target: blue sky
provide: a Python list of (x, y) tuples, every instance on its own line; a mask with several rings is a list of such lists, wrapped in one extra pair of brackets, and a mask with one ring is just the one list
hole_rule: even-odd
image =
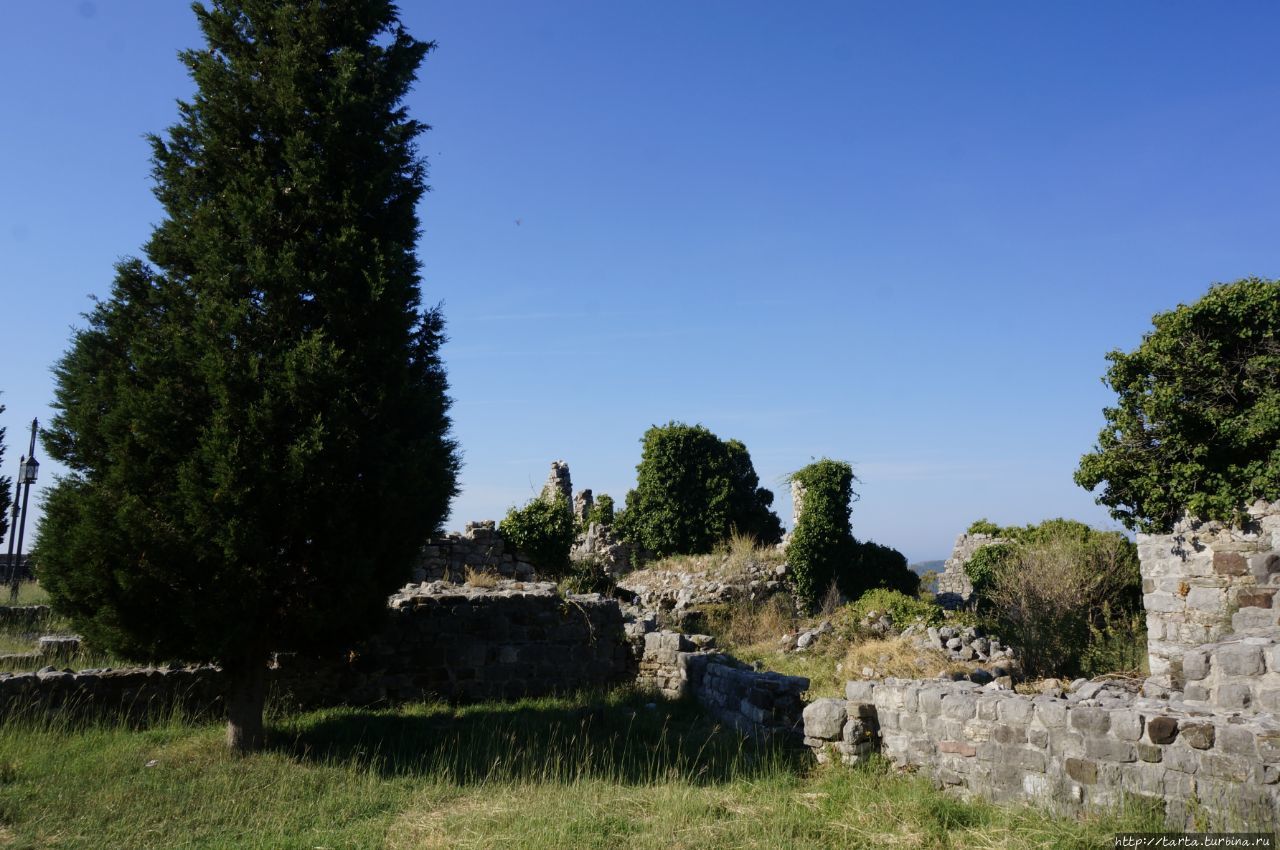
[[(1110, 527), (1106, 513), (1070, 480), (1079, 455), (1091, 448), (1111, 394), (1100, 382), (1107, 350), (1136, 346), (1154, 313), (1197, 298), (1213, 281), (1280, 276), (1279, 66), (1273, 59), (1280, 7), (1272, 3), (786, 3), (700, 2), (404, 2), (403, 20), (416, 37), (438, 41), (408, 106), (434, 129), (423, 139), (433, 190), (422, 203), (425, 300), (444, 302), (451, 340), (445, 350), (465, 468), (450, 527), (500, 514), (535, 493), (553, 459), (569, 460), (576, 485), (622, 497), (633, 482), (641, 435), (650, 424), (683, 419), (745, 442), (784, 519), (791, 517), (783, 476), (816, 457), (849, 459), (862, 479), (854, 533), (899, 548), (913, 560), (945, 557), (955, 535), (977, 516), (1012, 524), (1063, 515)], [(92, 295), (108, 292), (114, 260), (138, 252), (161, 212), (151, 194), (144, 132), (164, 130), (193, 88), (174, 54), (200, 40), (186, 3), (149, 0), (0, 2), (0, 277), (5, 353), (0, 372), (9, 475), (25, 445), (24, 422), (49, 415), (53, 365)]]

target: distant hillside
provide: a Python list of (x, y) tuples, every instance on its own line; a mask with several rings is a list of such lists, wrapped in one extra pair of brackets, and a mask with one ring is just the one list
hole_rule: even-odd
[(909, 568), (918, 575), (922, 575), (927, 571), (942, 572), (945, 563), (945, 559), (933, 560), (925, 561), (909, 564)]

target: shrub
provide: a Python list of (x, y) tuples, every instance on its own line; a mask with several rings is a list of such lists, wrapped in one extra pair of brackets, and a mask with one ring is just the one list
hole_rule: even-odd
[(982, 607), (989, 598), (996, 575), (1005, 567), (1016, 550), (1009, 544), (991, 544), (978, 548), (964, 566), (964, 570), (973, 588), (971, 598), (974, 607)]
[(798, 470), (791, 477), (804, 488), (803, 507), (787, 548), (787, 555), (793, 584), (799, 597), (810, 605), (814, 605), (837, 577), (837, 573), (852, 564), (855, 558), (856, 542), (853, 537), (850, 524), (850, 504), (854, 496), (852, 485), (855, 477), (848, 462), (823, 459)]
[(676, 554), (706, 554), (736, 529), (766, 544), (781, 540), (781, 523), (770, 509), (774, 494), (760, 486), (745, 445), (735, 440), (723, 441), (703, 426), (673, 422), (651, 428), (644, 434), (641, 464), (637, 466), (637, 487), (626, 496), (626, 506), (614, 523), (622, 538), (660, 557)]
[(852, 535), (849, 516), (850, 504), (854, 497), (852, 486), (855, 478), (849, 463), (825, 459), (800, 469), (791, 477), (804, 488), (803, 507), (786, 552), (796, 593), (811, 607), (817, 605), (833, 583), (847, 599), (856, 599), (873, 587), (889, 588), (912, 596), (919, 591), (919, 577), (908, 567), (906, 557), (890, 547), (870, 541), (859, 542)]
[(588, 514), (584, 523), (587, 528), (594, 524), (603, 527), (612, 527), (615, 520), (614, 502), (611, 496), (602, 493), (594, 502), (591, 510)]
[(1112, 351), (1105, 381), (1118, 395), (1117, 404), (1104, 410), (1106, 422), (1093, 452), (1083, 455), (1074, 480), (1088, 490), (1100, 490), (1096, 499), (1127, 527), (1147, 532), (1167, 532), (1185, 511), (1199, 517), (1239, 523), (1247, 506), (1256, 499), (1280, 500), (1280, 281), (1251, 278), (1213, 287), (1198, 301), (1155, 316), (1152, 329), (1133, 352)]
[(861, 623), (872, 610), (889, 616), (896, 628), (901, 629), (918, 621), (928, 625), (940, 625), (943, 620), (943, 611), (939, 606), (895, 590), (884, 588), (876, 588), (866, 592), (854, 602), (844, 607), (841, 618), (848, 618), (854, 623)]
[(598, 593), (608, 596), (614, 596), (618, 590), (617, 583), (613, 575), (606, 571), (598, 559), (590, 558), (572, 563), (568, 572), (561, 580), (560, 586), (563, 591), (573, 593)]
[(546, 577), (561, 577), (570, 569), (569, 555), (575, 538), (575, 519), (570, 506), (562, 496), (553, 500), (534, 498), (522, 508), (513, 507), (499, 525), (499, 530), (508, 544), (526, 554), (540, 574)]
[(1098, 532), (1079, 522), (1055, 520), (1022, 530), (1022, 536), (996, 564), (985, 614), (988, 627), (1009, 643), (1021, 648), (1024, 670), (1031, 675), (1074, 675), (1081, 672), (1091, 647), (1095, 650), (1092, 658), (1099, 659), (1108, 654), (1103, 645), (1115, 639), (1113, 629), (1138, 611), (1140, 596), (1140, 578), (1135, 545), (1118, 532)]
[(984, 534), (992, 536), (1000, 536), (1003, 530), (1001, 527), (991, 522), (984, 517), (971, 524), (967, 530), (967, 534)]

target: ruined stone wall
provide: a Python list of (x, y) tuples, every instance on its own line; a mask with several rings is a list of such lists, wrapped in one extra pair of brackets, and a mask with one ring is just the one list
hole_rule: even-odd
[(961, 533), (957, 538), (950, 556), (944, 563), (944, 568), (937, 581), (937, 603), (946, 608), (959, 608), (968, 602), (973, 592), (972, 584), (965, 570), (965, 566), (977, 551), (984, 546), (1008, 542), (1007, 540), (989, 534), (973, 533)]
[(518, 551), (511, 551), (492, 520), (468, 522), (463, 533), (453, 533), (431, 539), (423, 548), (419, 562), (409, 577), (414, 582), (446, 581), (459, 584), (465, 580), (467, 569), (494, 574), (504, 578), (526, 581), (536, 578), (536, 570), (526, 556)]
[(877, 747), (897, 765), (921, 769), (943, 786), (998, 801), (1023, 801), (1064, 813), (1118, 806), (1127, 794), (1146, 798), (1164, 808), (1169, 825), (1179, 829), (1207, 816), (1217, 828), (1275, 829), (1280, 820), (1280, 725), (1273, 716), (1206, 711), (1192, 704), (1144, 697), (1094, 683), (1069, 698), (1025, 695), (982, 688), (966, 682), (886, 680), (882, 682), (848, 682), (845, 702), (821, 700), (805, 710), (805, 741), (827, 756), (854, 762)]
[(1267, 634), (1277, 629), (1277, 610), (1273, 605), (1280, 582), (1280, 503), (1257, 502), (1249, 511), (1249, 522), (1240, 528), (1189, 519), (1180, 522), (1169, 535), (1137, 535), (1147, 621), (1149, 662), (1152, 684), (1180, 690), (1187, 681), (1183, 668), (1183, 658), (1190, 650), (1237, 635)]
[[(271, 673), (272, 687), (290, 704), (301, 707), (338, 704), (375, 705), (435, 698), (462, 702), (519, 698), (618, 684), (634, 677), (634, 657), (624, 635), (621, 611), (616, 602), (593, 594), (560, 596), (553, 584), (503, 581), (490, 589), (441, 583), (409, 587), (391, 598), (388, 622), (379, 634), (338, 658), (320, 662), (282, 655)], [(39, 673), (0, 674), (0, 720), (23, 706), (36, 710), (75, 707), (79, 710), (106, 712), (121, 708), (140, 711), (178, 702), (189, 711), (219, 711), (225, 683), (217, 667), (179, 669), (65, 672), (48, 669)]]
[(810, 686), (807, 678), (760, 671), (714, 649), (714, 640), (710, 636), (658, 631), (646, 634), (636, 682), (639, 687), (655, 690), (668, 699), (695, 698), (712, 716), (746, 736), (800, 741), (803, 727), (803, 693)]
[(0, 627), (25, 630), (33, 630), (38, 628), (49, 618), (51, 611), (48, 605), (31, 605), (29, 606), (0, 606)]

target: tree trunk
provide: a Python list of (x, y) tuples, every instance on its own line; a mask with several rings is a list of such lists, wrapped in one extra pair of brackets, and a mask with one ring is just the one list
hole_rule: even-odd
[(267, 665), (265, 657), (251, 656), (224, 664), (228, 679), (226, 702), (228, 719), (226, 740), (229, 750), (237, 755), (259, 750), (265, 741), (263, 714), (266, 692), (266, 679)]

